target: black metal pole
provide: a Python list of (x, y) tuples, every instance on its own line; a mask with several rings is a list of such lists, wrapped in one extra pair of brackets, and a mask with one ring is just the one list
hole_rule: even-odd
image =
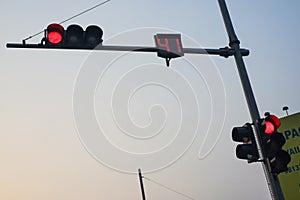
[(142, 200), (146, 200), (145, 191), (144, 190), (143, 179), (142, 181), (143, 177), (141, 171), (141, 169), (138, 169), (139, 178), (141, 190), (142, 196)]
[[(91, 47), (72, 47), (58, 46), (54, 45), (52, 46), (48, 46), (40, 44), (28, 44), (20, 43), (22, 44), (16, 43), (7, 43), (6, 46), (8, 48), (21, 48), (42, 49), (65, 49), (74, 50), (93, 50), (114, 51), (124, 51), (145, 52), (158, 52), (159, 49), (155, 47), (139, 46), (121, 46), (113, 45), (115, 46), (109, 45), (100, 45), (95, 48)], [(204, 54), (217, 55), (225, 57), (228, 57), (234, 55), (235, 51), (234, 49), (226, 47), (222, 48), (216, 49), (192, 48), (183, 48), (183, 52), (185, 53), (192, 54)], [(245, 49), (240, 49), (241, 52), (243, 56), (248, 56), (249, 54), (249, 50)]]
[(229, 39), (229, 46), (235, 50), (235, 54), (234, 55), (240, 78), (243, 88), (252, 120), (255, 126), (255, 137), (258, 148), (260, 155), (263, 160), (263, 167), (269, 188), (271, 195), (272, 199), (276, 200), (283, 199), (281, 188), (277, 179), (277, 175), (272, 174), (269, 160), (266, 156), (265, 152), (262, 145), (262, 140), (258, 123), (260, 118), (259, 112), (257, 106), (253, 92), (243, 59), (243, 55), (241, 54), (240, 47), (240, 42), (234, 30), (230, 17), (225, 1), (226, 0), (218, 0), (220, 8), (226, 28)]

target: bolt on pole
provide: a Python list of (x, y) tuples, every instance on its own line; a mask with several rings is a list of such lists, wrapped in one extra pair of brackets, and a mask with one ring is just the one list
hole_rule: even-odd
[(240, 78), (243, 88), (245, 97), (247, 101), (249, 111), (253, 122), (255, 126), (255, 138), (261, 158), (263, 159), (263, 167), (271, 195), (272, 199), (279, 200), (283, 199), (281, 188), (278, 181), (277, 176), (272, 174), (269, 160), (267, 157), (262, 145), (262, 139), (260, 135), (260, 131), (258, 123), (260, 117), (256, 102), (250, 82), (246, 69), (240, 49), (240, 42), (237, 37), (234, 30), (230, 17), (225, 1), (226, 0), (218, 0), (219, 5), (222, 15), (226, 29), (229, 39), (229, 46), (235, 50), (234, 58), (236, 63)]

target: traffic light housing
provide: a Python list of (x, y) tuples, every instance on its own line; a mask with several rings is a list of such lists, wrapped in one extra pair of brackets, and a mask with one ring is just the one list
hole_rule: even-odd
[(279, 118), (274, 115), (269, 115), (264, 119), (262, 119), (261, 126), (262, 139), (265, 152), (270, 162), (272, 172), (278, 174), (280, 173), (288, 170), (287, 166), (291, 159), (290, 155), (285, 151), (282, 148), (283, 146), (286, 142), (285, 138), (282, 133), (277, 132), (277, 130), (281, 124)]
[(63, 41), (65, 32), (63, 27), (59, 24), (51, 24), (47, 27), (46, 32), (46, 45), (59, 45), (63, 44)]
[(44, 45), (48, 47), (61, 47), (78, 49), (83, 48), (87, 48), (92, 49), (96, 47), (97, 45), (101, 45), (103, 41), (102, 38), (103, 34), (103, 30), (99, 27), (95, 25), (92, 25), (88, 26), (84, 31), (81, 26), (74, 24), (68, 26), (66, 31), (62, 25), (53, 23), (53, 24), (48, 25), (47, 29), (45, 31), (45, 35), (43, 39), (42, 40), (42, 45)]
[(254, 133), (252, 127), (250, 123), (246, 123), (244, 126), (240, 127), (234, 127), (232, 130), (232, 137), (233, 141), (240, 142), (244, 143), (242, 144), (237, 145), (236, 150), (236, 154), (237, 158), (241, 159), (245, 159), (248, 160), (249, 163), (257, 161), (259, 159), (259, 155), (257, 147), (255, 140)]

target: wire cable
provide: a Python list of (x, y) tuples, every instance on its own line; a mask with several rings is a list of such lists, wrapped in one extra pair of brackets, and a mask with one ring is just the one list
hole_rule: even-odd
[[(99, 3), (96, 5), (81, 12), (75, 15), (64, 20), (57, 24), (62, 24), (81, 15), (82, 15), (100, 6), (109, 2), (110, 1), (112, 0), (106, 0), (106, 1)], [(44, 32), (44, 30), (41, 31), (28, 37), (24, 39), (23, 40), (24, 43), (25, 41), (34, 37)]]
[(149, 181), (150, 182), (151, 182), (164, 188), (168, 190), (178, 194), (188, 199), (193, 200), (197, 200), (193, 198), (188, 195), (185, 194), (181, 192), (179, 192), (173, 189), (158, 182), (148, 178), (148, 177), (143, 176), (144, 179)]

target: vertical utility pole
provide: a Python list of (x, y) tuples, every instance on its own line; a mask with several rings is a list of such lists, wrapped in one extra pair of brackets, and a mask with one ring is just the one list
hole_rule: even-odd
[(234, 53), (235, 60), (245, 95), (252, 120), (255, 127), (255, 137), (258, 148), (259, 153), (263, 161), (263, 167), (271, 195), (272, 199), (277, 200), (283, 199), (281, 188), (278, 181), (277, 176), (272, 174), (269, 160), (267, 157), (262, 145), (262, 140), (258, 123), (260, 118), (259, 112), (257, 106), (253, 92), (245, 66), (243, 59), (243, 56), (240, 49), (240, 42), (234, 30), (230, 17), (225, 1), (226, 0), (218, 0), (219, 5), (223, 18), (226, 28), (229, 39), (229, 46), (235, 50), (235, 55)]
[(140, 184), (142, 195), (142, 200), (146, 200), (144, 188), (143, 181), (143, 177), (141, 171), (141, 169), (138, 169), (139, 178)]

